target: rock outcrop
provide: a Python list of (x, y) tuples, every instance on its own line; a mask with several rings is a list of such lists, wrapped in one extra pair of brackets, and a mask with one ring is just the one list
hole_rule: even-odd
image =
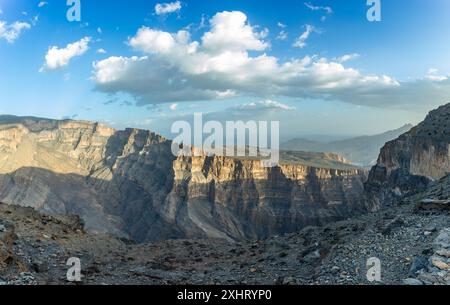
[(219, 157), (176, 158), (171, 154), (171, 141), (149, 131), (133, 129), (118, 131), (98, 123), (1, 116), (0, 121), (0, 201), (9, 204), (24, 206), (55, 215), (60, 214), (75, 214), (82, 218), (88, 230), (100, 233), (109, 233), (126, 238), (130, 237), (139, 242), (188, 237), (200, 237), (234, 239), (261, 238), (294, 231), (307, 225), (320, 224), (347, 217), (363, 209), (361, 198), (366, 173), (344, 163), (341, 169), (323, 168), (288, 162), (276, 168), (262, 168), (259, 161)]
[(402, 135), (395, 140), (387, 143), (383, 148), (377, 162), (377, 165), (372, 168), (366, 187), (371, 208), (375, 210), (396, 200), (407, 195), (424, 190), (430, 181), (437, 180), (447, 175), (450, 171), (450, 103), (431, 112), (424, 121), (410, 131)]
[(18, 257), (14, 252), (13, 246), (15, 237), (14, 227), (10, 223), (0, 220), (0, 275), (1, 277), (16, 273), (23, 272), (27, 271), (27, 267)]

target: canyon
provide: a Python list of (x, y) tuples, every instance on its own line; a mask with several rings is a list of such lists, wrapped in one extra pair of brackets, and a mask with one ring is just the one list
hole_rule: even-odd
[(450, 248), (450, 222), (449, 211), (450, 177), (449, 172), (450, 108), (450, 103), (431, 112), (423, 122), (383, 147), (376, 164), (369, 173), (350, 165), (338, 155), (281, 151), (282, 161), (277, 168), (263, 168), (258, 160), (208, 156), (176, 158), (169, 155), (171, 142), (149, 131), (131, 129), (120, 131), (89, 122), (59, 121), (31, 118), (1, 117), (0, 140), (0, 225), (0, 283), (19, 285), (42, 284), (66, 284), (67, 258), (75, 256), (83, 262), (83, 284), (267, 284), (295, 285), (300, 284), (370, 284), (366, 277), (367, 259), (376, 257), (383, 263), (382, 284), (433, 285), (450, 283), (448, 252)]
[(172, 141), (150, 131), (135, 129), (117, 130), (98, 123), (67, 120), (62, 121), (28, 117), (0, 116), (0, 202), (31, 208), (52, 215), (79, 215), (88, 231), (95, 233), (106, 233), (141, 243), (182, 238), (211, 238), (231, 241), (263, 239), (282, 234), (296, 232), (307, 226), (318, 226), (381, 209), (406, 196), (425, 189), (432, 181), (439, 180), (450, 172), (449, 144), (450, 140), (449, 130), (450, 104), (431, 112), (423, 122), (384, 146), (376, 164), (369, 173), (348, 163), (345, 159), (335, 154), (287, 151), (280, 151), (281, 160), (278, 166), (271, 168), (263, 167), (258, 158), (239, 158), (216, 156), (174, 156), (171, 152)]
[[(261, 167), (261, 161), (242, 158), (216, 157), (174, 157), (171, 152), (171, 141), (149, 131), (134, 129), (118, 131), (98, 123), (67, 120), (63, 121), (26, 117), (0, 116), (0, 202), (32, 208), (53, 215), (79, 215), (89, 231), (96, 233), (109, 233), (121, 238), (131, 239), (138, 242), (145, 242), (178, 238), (219, 238), (231, 241), (236, 240), (257, 239), (296, 231), (308, 225), (319, 225), (349, 217), (366, 209), (362, 200), (366, 172), (348, 164), (344, 160), (333, 154), (282, 153), (283, 159), (279, 166), (272, 168)], [(322, 159), (327, 164), (320, 168)]]

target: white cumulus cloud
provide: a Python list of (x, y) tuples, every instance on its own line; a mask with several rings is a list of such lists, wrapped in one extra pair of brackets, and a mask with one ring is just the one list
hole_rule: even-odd
[(232, 12), (224, 12), (216, 14), (210, 21), (212, 28), (210, 32), (205, 33), (202, 39), (202, 47), (213, 52), (222, 52), (223, 50), (232, 51), (244, 51), (248, 50), (255, 51), (262, 51), (268, 48), (269, 44), (260, 39), (267, 37), (267, 31), (263, 31), (258, 34), (255, 30), (247, 21), (247, 17), (244, 13), (237, 11)]
[(50, 71), (59, 69), (68, 66), (71, 60), (75, 57), (81, 56), (88, 51), (91, 38), (89, 37), (85, 37), (80, 40), (73, 43), (68, 44), (65, 48), (59, 48), (56, 46), (51, 46), (48, 51), (45, 57), (45, 63), (40, 71)]
[(161, 3), (156, 4), (155, 9), (155, 13), (158, 15), (164, 15), (176, 12), (181, 10), (182, 6), (180, 1), (175, 1), (177, 2), (165, 3), (159, 4)]
[(25, 22), (21, 22), (17, 21), (11, 24), (6, 23), (8, 22), (2, 21), (0, 19), (0, 39), (5, 39), (8, 43), (13, 44), (20, 36), (24, 30), (27, 30), (31, 28), (30, 24)]
[[(147, 27), (140, 28), (135, 35), (128, 40), (129, 46), (141, 55), (128, 57), (122, 56), (113, 56), (94, 63), (92, 78), (96, 85), (96, 90), (110, 94), (125, 92), (137, 99), (137, 105), (141, 105), (223, 99), (248, 96), (271, 100), (285, 97), (299, 100), (310, 99), (317, 99), (380, 107), (403, 107), (411, 105), (427, 107), (432, 103), (441, 103), (450, 98), (450, 80), (431, 81), (429, 77), (407, 82), (401, 82), (392, 77), (385, 75), (367, 74), (344, 65), (354, 54), (331, 60), (324, 58), (306, 56), (283, 61), (274, 56), (268, 55), (270, 44), (258, 28), (249, 23), (246, 15), (241, 12), (220, 12), (210, 19), (211, 28), (205, 32), (199, 40), (193, 40), (189, 32), (185, 30), (171, 33)], [(308, 35), (304, 35), (300, 42), (305, 43), (313, 29), (307, 29)], [(429, 74), (437, 76), (436, 72)]]

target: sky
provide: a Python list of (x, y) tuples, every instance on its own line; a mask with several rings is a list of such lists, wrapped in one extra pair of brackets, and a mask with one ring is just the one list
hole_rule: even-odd
[(80, 21), (69, 21), (67, 17), (68, 6), (65, 0), (0, 0), (0, 114), (98, 121), (117, 128), (132, 127), (150, 129), (171, 138), (170, 127), (175, 120), (191, 120), (194, 113), (202, 112), (208, 120), (258, 120), (279, 121), (282, 139), (312, 136), (344, 137), (375, 134), (398, 128), (407, 123), (417, 124), (431, 110), (450, 101), (450, 0), (381, 0), (381, 21), (369, 22), (367, 12), (372, 6), (365, 0), (258, 1), (254, 0), (134, 1), (80, 0)]

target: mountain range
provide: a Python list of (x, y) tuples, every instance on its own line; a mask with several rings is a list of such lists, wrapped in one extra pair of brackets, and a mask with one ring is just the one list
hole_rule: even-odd
[(375, 164), (381, 148), (382, 148), (385, 143), (394, 139), (411, 129), (414, 125), (407, 124), (398, 129), (386, 132), (381, 134), (370, 136), (364, 136), (341, 140), (328, 142), (322, 142), (298, 138), (298, 139), (289, 140), (281, 145), (282, 149), (293, 151), (328, 152), (336, 153), (344, 157), (352, 163), (362, 167), (369, 168)]

